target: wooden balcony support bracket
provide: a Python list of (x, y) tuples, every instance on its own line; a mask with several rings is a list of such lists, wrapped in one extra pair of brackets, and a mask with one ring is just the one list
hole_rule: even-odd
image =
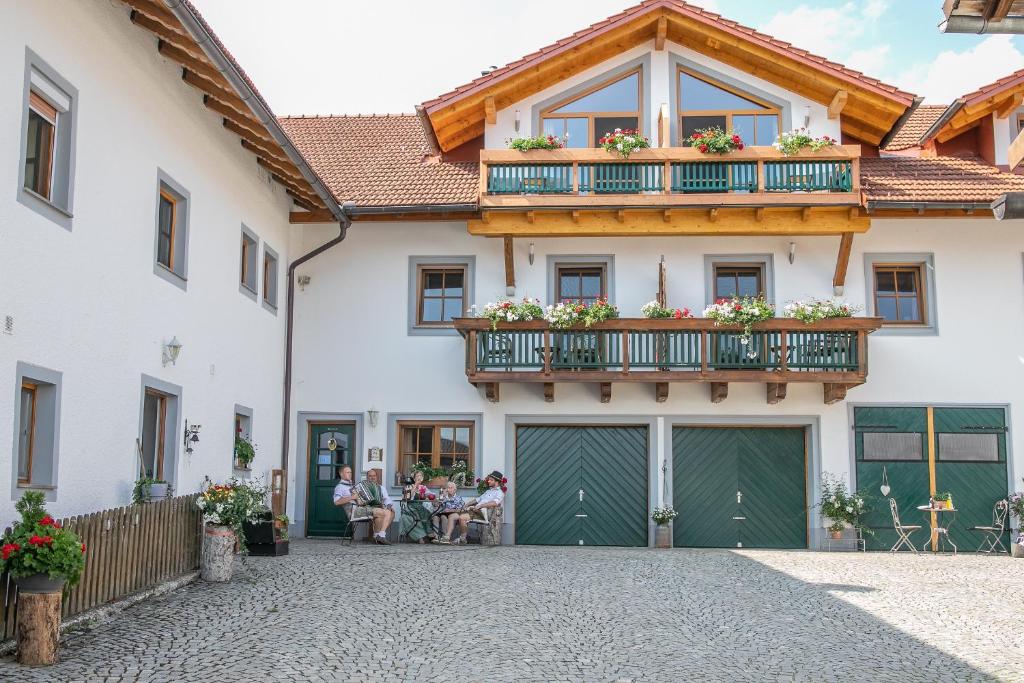
[(669, 390), (670, 384), (667, 382), (657, 382), (655, 385), (655, 398), (657, 403), (665, 403), (669, 395)]
[(485, 120), (487, 124), (496, 124), (496, 108), (494, 96), (489, 96), (484, 99), (484, 104)]
[(996, 111), (997, 118), (1006, 118), (1024, 102), (1024, 92), (1018, 92), (1013, 95), (1004, 102)]
[(500, 383), (496, 382), (489, 382), (484, 384), (485, 395), (488, 401), (495, 403), (499, 402), (500, 398)]
[(655, 51), (661, 51), (664, 49), (667, 35), (668, 21), (666, 16), (660, 16), (656, 24), (655, 41)]
[(786, 398), (787, 388), (787, 383), (767, 383), (767, 403), (773, 405), (778, 403)]
[(801, 211), (801, 218), (802, 222), (806, 223), (810, 221), (811, 217), (811, 207), (803, 207)]
[(849, 264), (850, 257), (852, 249), (853, 233), (848, 232), (841, 235), (840, 245), (833, 280), (833, 286), (834, 294), (838, 296), (842, 295)]
[(764, 221), (765, 213), (765, 207), (756, 207), (755, 210), (755, 220), (757, 223), (761, 223)]
[(516, 285), (515, 278), (514, 251), (514, 242), (512, 236), (504, 236), (504, 252), (505, 282), (507, 291), (507, 295), (512, 296)]
[(710, 382), (710, 394), (711, 402), (715, 404), (720, 403), (726, 399), (728, 395), (728, 382)]
[(575, 210), (571, 211), (571, 216), (573, 223), (578, 224), (580, 219), (580, 213), (578, 210)]
[(485, 224), (489, 224), (491, 219), (491, 212), (487, 211), (481, 211), (481, 217), (480, 215), (481, 221)]
[(612, 382), (601, 382), (600, 385), (600, 402), (605, 404), (610, 403), (611, 399), (612, 387)]
[(616, 220), (620, 223), (625, 223), (625, 209), (618, 209), (616, 212)]
[(543, 384), (543, 393), (545, 402), (552, 403), (555, 401), (555, 383), (548, 382)]
[(527, 223), (531, 225), (535, 223), (535, 212), (533, 211), (527, 211), (526, 213), (526, 217)]
[(665, 209), (662, 213), (664, 223), (671, 223), (672, 219), (672, 209)]
[(838, 90), (833, 97), (828, 107), (828, 118), (831, 120), (838, 119), (848, 100), (849, 93), (845, 90)]
[(823, 385), (824, 402), (826, 405), (830, 405), (845, 399), (847, 393), (848, 385), (846, 384), (835, 384), (827, 383)]
[(710, 208), (708, 216), (708, 220), (712, 223), (717, 222), (719, 217), (719, 209), (715, 208)]

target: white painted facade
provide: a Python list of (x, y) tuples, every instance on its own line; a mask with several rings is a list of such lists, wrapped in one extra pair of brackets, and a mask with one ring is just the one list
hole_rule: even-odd
[[(17, 363), (28, 363), (61, 373), (62, 383), (57, 487), (47, 492), (54, 515), (83, 513), (127, 504), (138, 469), (134, 442), (139, 433), (143, 374), (182, 387), (180, 418), (203, 426), (193, 455), (185, 455), (181, 446), (183, 423), (174, 427), (172, 448), (178, 448), (177, 470), (165, 473), (179, 492), (196, 491), (205, 476), (221, 481), (232, 474), (234, 405), (253, 409), (253, 440), (260, 446), (253, 467), (255, 474), (279, 466), (285, 326), (284, 281), (290, 253), (287, 196), (271, 182), (216, 115), (202, 106), (201, 95), (181, 80), (180, 69), (157, 54), (154, 35), (131, 24), (126, 6), (105, 0), (6, 2), (0, 16), (0, 141), (0, 228), (0, 322), (11, 316), (14, 329), (0, 336), (0, 521), (13, 516), (13, 442)], [(18, 179), (26, 46), (78, 89), (78, 107), (73, 214), (69, 231), (20, 202)], [(185, 291), (153, 273), (158, 168), (190, 193), (187, 287)], [(274, 313), (239, 292), (240, 232), (243, 223), (260, 237), (260, 260), (266, 244), (279, 254), (279, 311)], [(183, 346), (176, 365), (162, 366), (162, 345), (176, 336)]]
[[(845, 291), (847, 301), (863, 306), (868, 296), (864, 265), (866, 253), (933, 254), (938, 334), (933, 336), (871, 335), (868, 382), (849, 391), (846, 401), (825, 406), (821, 384), (790, 384), (787, 399), (775, 405), (766, 404), (764, 383), (730, 384), (727, 400), (712, 405), (706, 384), (673, 384), (667, 402), (656, 403), (651, 385), (613, 384), (611, 403), (600, 403), (596, 385), (556, 385), (556, 402), (545, 403), (539, 385), (504, 384), (499, 402), (492, 403), (466, 381), (464, 341), (458, 336), (421, 337), (407, 335), (408, 257), (476, 255), (475, 304), (482, 305), (505, 294), (502, 240), (470, 236), (464, 223), (356, 223), (343, 243), (296, 271), (311, 276), (311, 285), (296, 297), (295, 410), (323, 413), (364, 413), (374, 406), (382, 415), (375, 430), (361, 424), (363, 449), (389, 446), (389, 413), (482, 414), (482, 449), (477, 471), (510, 470), (512, 416), (564, 416), (567, 423), (597, 416), (630, 420), (658, 418), (657, 467), (671, 458), (671, 426), (674, 420), (698, 415), (712, 420), (741, 417), (753, 424), (788, 416), (812, 419), (812, 467), (847, 477), (853, 472), (850, 404), (984, 404), (1009, 406), (1011, 482), (1018, 482), (1024, 471), (1024, 435), (1012, 427), (1024, 423), (1024, 281), (1024, 239), (1019, 222), (969, 219), (874, 220), (870, 232), (855, 237)], [(704, 254), (773, 254), (775, 303), (780, 307), (792, 299), (830, 296), (838, 237), (689, 237), (685, 238), (636, 238), (522, 239), (515, 242), (517, 294), (546, 298), (547, 255), (614, 255), (614, 278), (608, 293), (626, 317), (640, 317), (639, 308), (657, 292), (657, 262), (664, 254), (668, 268), (668, 303), (701, 311), (705, 301)], [(303, 252), (334, 236), (329, 226), (304, 227)], [(664, 499), (663, 480), (659, 477), (654, 505)], [(528, 265), (529, 242), (534, 242), (535, 264)], [(790, 240), (797, 246), (793, 264), (788, 263)], [(302, 520), (305, 511), (295, 508), (293, 519)], [(299, 434), (293, 448), (304, 444)]]

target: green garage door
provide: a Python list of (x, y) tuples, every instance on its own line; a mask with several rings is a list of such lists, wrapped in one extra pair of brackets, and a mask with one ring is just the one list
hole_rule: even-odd
[(648, 537), (648, 428), (635, 426), (613, 427), (525, 426), (517, 428), (515, 487), (516, 543), (521, 544), (568, 545), (647, 546)]
[(804, 428), (676, 427), (673, 431), (673, 502), (679, 514), (674, 523), (674, 545), (679, 547), (807, 548), (807, 514)]
[[(898, 504), (902, 523), (925, 527), (911, 536), (918, 549), (927, 543), (930, 514), (916, 510), (916, 506), (926, 504), (931, 494), (929, 466), (935, 465), (935, 491), (951, 493), (956, 513), (950, 523), (950, 537), (960, 550), (975, 550), (981, 541), (981, 534), (969, 531), (970, 526), (990, 525), (994, 502), (1007, 497), (1008, 485), (1005, 411), (1001, 408), (975, 407), (937, 407), (933, 409), (934, 441), (934, 463), (929, 460), (928, 407), (857, 407), (854, 412), (856, 466), (858, 487), (869, 501), (871, 510), (864, 521), (875, 533), (868, 538), (868, 548), (887, 549), (897, 541), (887, 498), (894, 498)], [(883, 496), (880, 489), (884, 475), (890, 487), (889, 496)]]

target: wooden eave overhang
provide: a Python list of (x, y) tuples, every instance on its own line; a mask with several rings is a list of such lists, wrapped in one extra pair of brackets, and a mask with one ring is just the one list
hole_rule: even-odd
[(954, 101), (938, 120), (929, 129), (922, 137), (922, 143), (932, 140), (943, 143), (960, 135), (978, 126), (984, 118), (995, 114), (1000, 118), (1004, 118), (1024, 103), (1024, 70), (1020, 70), (992, 84)]
[(915, 102), (914, 96), (812, 55), (677, 0), (648, 0), (606, 21), (447, 94), (422, 104), (440, 146), (446, 152), (483, 134), (488, 109), (500, 110), (646, 41), (660, 40), (660, 36), (826, 106), (831, 105), (841, 91), (847, 93), (841, 119), (843, 133), (877, 146)]
[(944, 33), (960, 33), (983, 34), (1006, 33), (1017, 34), (1024, 33), (1024, 0), (944, 0), (943, 9), (945, 20), (942, 26)]
[(257, 163), (283, 188), (297, 206), (321, 216), (329, 216), (329, 220), (340, 220), (343, 212), (340, 205), (324, 183), (295, 148), (268, 107), (190, 4), (181, 0), (122, 0), (130, 9), (131, 22), (154, 35), (158, 53), (181, 67), (181, 79), (201, 92), (204, 106), (221, 117), (224, 128), (238, 136), (242, 147), (254, 155)]

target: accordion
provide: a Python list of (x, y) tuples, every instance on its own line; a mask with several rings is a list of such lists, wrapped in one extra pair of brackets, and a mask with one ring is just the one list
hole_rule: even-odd
[(384, 505), (380, 486), (365, 480), (359, 482), (353, 486), (352, 492), (356, 497), (357, 505), (361, 506), (380, 507)]

